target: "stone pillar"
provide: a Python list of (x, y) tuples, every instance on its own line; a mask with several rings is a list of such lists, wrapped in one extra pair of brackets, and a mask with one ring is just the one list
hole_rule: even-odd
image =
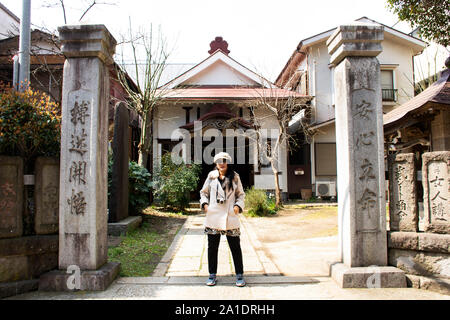
[(422, 156), (422, 166), (424, 197), (424, 209), (425, 231), (446, 234), (450, 234), (450, 151), (439, 151), (435, 152), (425, 153)]
[(389, 172), (389, 200), (390, 231), (395, 231), (418, 232), (418, 219), (419, 221), (417, 203), (415, 162), (413, 153), (408, 153), (406, 154), (398, 154), (394, 156), (390, 156), (388, 160)]
[(35, 231), (37, 235), (46, 234), (58, 234), (59, 216), (59, 176), (60, 170), (59, 163), (59, 159), (53, 158), (37, 157), (35, 164)]
[(24, 206), (24, 190), (23, 159), (19, 157), (0, 156), (0, 239), (5, 238), (21, 237), (23, 233), (23, 221), (22, 223)]
[(382, 26), (360, 22), (354, 24), (339, 26), (326, 42), (331, 56), (331, 64), (335, 66), (334, 78), (336, 103), (336, 146), (339, 156), (337, 160), (338, 173), (337, 177), (338, 183), (339, 247), (342, 263), (332, 265), (331, 272), (334, 279), (343, 287), (370, 287), (370, 281), (379, 277), (378, 287), (406, 287), (405, 275), (401, 270), (387, 266), (386, 204), (385, 195), (383, 128), (381, 88), (380, 79), (380, 67), (376, 56), (382, 51), (381, 42), (384, 36)]
[(112, 56), (115, 51), (116, 42), (104, 25), (77, 25), (59, 27), (59, 32), (62, 45), (62, 52), (67, 58), (64, 66), (62, 104), (61, 155), (60, 160), (59, 239), (59, 271), (40, 278), (40, 290), (63, 290), (74, 289), (64, 281), (69, 275), (64, 270), (98, 271), (81, 273), (81, 290), (103, 290), (109, 285), (111, 278), (118, 272), (118, 264), (107, 263), (107, 159), (109, 92), (109, 73), (108, 66), (113, 63)]
[(112, 183), (110, 192), (109, 209), (109, 222), (118, 222), (128, 217), (129, 175), (129, 114), (127, 108), (123, 102), (116, 103), (114, 118), (114, 134), (112, 146), (113, 155), (112, 178)]

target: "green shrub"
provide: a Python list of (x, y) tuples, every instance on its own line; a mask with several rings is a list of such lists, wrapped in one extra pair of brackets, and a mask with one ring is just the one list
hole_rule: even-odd
[(276, 214), (277, 210), (276, 206), (275, 201), (272, 197), (268, 197), (265, 191), (266, 190), (256, 189), (252, 186), (251, 188), (246, 190), (245, 205), (247, 209), (250, 216), (263, 216), (272, 215)]
[(149, 197), (151, 190), (152, 184), (151, 180), (151, 176), (147, 169), (139, 165), (136, 162), (132, 161), (129, 164), (129, 210), (130, 214), (137, 213), (144, 209), (150, 205), (150, 201)]
[[(129, 164), (129, 214), (131, 215), (140, 213), (144, 209), (150, 205), (149, 196), (151, 189), (151, 176), (147, 169), (138, 165), (136, 162), (132, 161)], [(108, 198), (110, 197), (110, 193), (112, 182), (112, 165), (113, 163), (111, 154), (110, 153), (108, 163)]]
[(201, 166), (196, 164), (187, 165), (181, 159), (178, 163), (172, 162), (172, 153), (167, 153), (161, 157), (161, 164), (155, 170), (153, 182), (153, 192), (156, 202), (165, 207), (169, 207), (182, 210), (188, 206), (190, 198), (190, 192), (196, 190), (199, 180), (199, 175), (201, 170)]
[(30, 89), (23, 92), (18, 92), (7, 87), (0, 95), (0, 154), (3, 154), (23, 157), (27, 166), (33, 166), (34, 158), (38, 156), (59, 156), (60, 148), (60, 128), (61, 122), (60, 109), (58, 105), (51, 101), (50, 97), (44, 93)]

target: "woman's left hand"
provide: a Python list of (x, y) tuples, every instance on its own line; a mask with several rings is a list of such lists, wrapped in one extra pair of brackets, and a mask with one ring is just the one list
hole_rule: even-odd
[(240, 210), (238, 206), (235, 205), (234, 208), (234, 212), (237, 216), (238, 215)]

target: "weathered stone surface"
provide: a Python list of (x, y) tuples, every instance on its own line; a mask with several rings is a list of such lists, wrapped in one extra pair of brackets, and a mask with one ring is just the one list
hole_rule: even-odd
[(424, 211), (425, 231), (430, 232), (443, 233), (450, 234), (450, 151), (438, 151), (436, 152), (424, 153), (422, 156), (422, 167), (424, 198)]
[(412, 287), (417, 289), (421, 289), (428, 290), (436, 292), (447, 295), (450, 295), (450, 279), (437, 277), (429, 277), (406, 274), (408, 287)]
[(397, 268), (387, 266), (381, 267), (373, 266), (375, 267), (355, 267), (351, 268), (341, 263), (339, 264), (333, 264), (331, 267), (331, 274), (333, 279), (343, 288), (402, 288), (406, 287), (406, 282), (405, 273)]
[(388, 158), (389, 176), (389, 199), (390, 231), (418, 231), (418, 220), (419, 222), (417, 201), (414, 156), (413, 152), (408, 154), (397, 154)]
[(50, 252), (48, 253), (42, 253), (30, 255), (12, 256), (0, 257), (0, 282), (11, 282), (15, 281), (28, 280), (39, 277), (40, 275), (57, 267), (58, 263), (58, 256), (57, 252)]
[(421, 276), (419, 277), (420, 281), (420, 289), (423, 289), (432, 291), (437, 292), (443, 294), (450, 295), (450, 279), (435, 277), (427, 277)]
[(407, 232), (388, 232), (388, 248), (422, 251), (440, 253), (445, 253), (450, 254), (450, 235), (442, 234), (423, 233)]
[(0, 257), (11, 256), (15, 256), (30, 255), (46, 253), (53, 252), (58, 252), (58, 235), (39, 235), (37, 236), (32, 236), (16, 238), (6, 239), (0, 239)]
[(112, 145), (113, 156), (112, 175), (112, 180), (109, 203), (109, 216), (108, 221), (113, 223), (118, 222), (128, 217), (129, 176), (129, 114), (128, 110), (123, 102), (116, 103), (114, 119), (114, 135)]
[(407, 249), (414, 250), (418, 250), (419, 246), (419, 234), (414, 232), (392, 232), (392, 231), (387, 233), (388, 244), (388, 248)]
[(138, 228), (142, 222), (142, 217), (140, 216), (132, 216), (118, 222), (116, 223), (108, 223), (108, 235), (113, 236), (118, 236), (125, 235), (129, 232)]
[[(80, 278), (80, 290), (93, 291), (105, 291), (117, 276), (120, 270), (120, 263), (114, 262), (108, 262), (97, 270), (91, 271), (81, 271)], [(73, 291), (68, 288), (67, 282), (71, 274), (67, 274), (65, 270), (55, 270), (45, 274), (40, 277), (39, 286), (39, 291)]]
[(327, 41), (328, 51), (331, 56), (330, 63), (336, 65), (340, 63), (345, 57), (355, 56), (370, 57), (375, 57), (382, 52), (381, 42), (384, 38), (383, 27), (379, 25), (362, 22), (354, 22), (353, 24), (343, 25), (337, 28), (337, 30), (331, 35)]
[(9, 238), (22, 236), (23, 230), (23, 220), (22, 222), (24, 204), (23, 203), (24, 188), (23, 167), (23, 160), (19, 157), (0, 156), (0, 238)]
[(407, 274), (406, 273), (407, 287), (417, 288), (415, 289), (420, 289), (420, 276), (413, 275)]
[[(340, 225), (340, 249), (344, 264), (350, 267), (358, 267), (376, 265), (384, 267), (387, 263), (387, 253), (385, 200), (384, 161), (383, 128), (379, 61), (374, 57), (360, 57), (348, 56), (335, 67), (334, 77), (336, 100), (336, 147), (340, 155), (337, 159), (338, 175), (338, 187), (339, 193), (338, 206)], [(372, 37), (369, 37), (371, 28), (361, 28), (365, 42), (379, 41), (379, 28), (373, 29)], [(360, 32), (360, 28), (351, 26), (344, 32)], [(338, 49), (329, 47), (329, 51)]]
[(59, 159), (53, 158), (48, 158), (38, 157), (35, 163), (35, 230), (36, 234), (52, 234), (58, 232), (59, 218)]
[(408, 250), (396, 249), (389, 249), (389, 264), (403, 270), (409, 274), (427, 276), (436, 276), (436, 275), (450, 278), (450, 254)]
[(421, 233), (419, 236), (419, 250), (424, 251), (435, 252), (450, 253), (450, 235), (444, 234), (438, 234)]
[(25, 293), (30, 291), (34, 291), (38, 289), (39, 281), (38, 279), (34, 279), (32, 280), (28, 280), (13, 282), (0, 283), (0, 299)]
[(82, 57), (87, 58), (97, 58), (101, 60), (101, 62), (109, 64), (113, 62), (111, 57), (114, 55), (116, 46), (116, 41), (104, 25), (67, 25), (58, 28), (60, 40), (62, 44), (61, 50), (67, 58), (78, 58)]
[(27, 256), (9, 256), (7, 257), (0, 257), (0, 282), (9, 282), (21, 280), (28, 279), (29, 275), (28, 273)]
[(107, 140), (109, 93), (109, 70), (105, 62), (112, 62), (111, 55), (114, 51), (115, 41), (104, 26), (84, 26), (66, 26), (59, 28), (62, 51), (67, 57), (64, 67), (62, 110), (60, 186), (59, 269), (66, 269), (71, 265), (77, 265), (83, 270), (95, 270), (105, 264), (107, 259)]

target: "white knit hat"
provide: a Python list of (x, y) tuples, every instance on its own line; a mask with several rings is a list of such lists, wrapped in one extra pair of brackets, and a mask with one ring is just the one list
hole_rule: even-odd
[(214, 157), (214, 162), (215, 164), (218, 159), (226, 159), (228, 163), (232, 163), (232, 159), (230, 155), (228, 153), (224, 152), (221, 152), (217, 154)]

